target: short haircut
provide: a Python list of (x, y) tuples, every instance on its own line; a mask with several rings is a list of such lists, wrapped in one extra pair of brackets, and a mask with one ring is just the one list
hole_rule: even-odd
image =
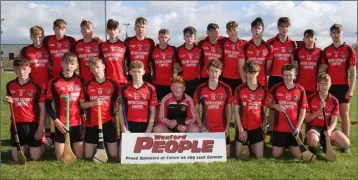
[(238, 24), (236, 21), (229, 21), (226, 25), (226, 29), (229, 30), (233, 29), (238, 28), (239, 25)]
[(183, 32), (184, 36), (187, 32), (188, 33), (191, 35), (193, 35), (193, 33), (196, 37), (196, 32), (197, 32), (195, 28), (191, 26), (187, 26), (189, 27), (184, 28)]
[(107, 22), (107, 27), (106, 28), (110, 30), (116, 29), (119, 28), (119, 22), (113, 19), (109, 19)]
[(62, 63), (66, 63), (77, 62), (78, 64), (78, 57), (76, 53), (71, 52), (67, 52), (63, 55), (62, 62)]
[(86, 65), (89, 67), (97, 65), (99, 63), (100, 63), (104, 64), (102, 59), (99, 57), (98, 57), (94, 56), (96, 57), (92, 57), (87, 61)]
[(264, 23), (262, 18), (261, 17), (257, 17), (253, 22), (252, 20), (251, 27), (251, 28), (255, 28), (259, 26), (262, 26), (264, 29)]
[(66, 24), (65, 20), (61, 19), (56, 19), (53, 23), (53, 28), (59, 27), (60, 28), (65, 28), (67, 26), (67, 22)]
[(249, 73), (254, 73), (259, 72), (261, 68), (260, 67), (256, 62), (252, 61), (247, 61), (244, 66), (244, 68), (243, 66), (244, 72)]
[(13, 68), (15, 69), (17, 67), (23, 67), (30, 66), (30, 62), (27, 58), (22, 56), (19, 56), (15, 58), (13, 62)]
[(286, 64), (282, 66), (281, 70), (281, 74), (283, 74), (284, 71), (290, 71), (294, 70), (296, 75), (297, 72), (296, 67), (294, 65), (290, 64)]
[(209, 23), (207, 27), (207, 31), (219, 29), (219, 25), (215, 23)]
[(175, 77), (171, 78), (171, 84), (178, 83), (183, 84), (185, 87), (185, 82), (182, 76), (173, 76)]
[(158, 33), (159, 34), (165, 34), (163, 35), (168, 34), (169, 35), (170, 34), (168, 29), (160, 29)]
[(207, 69), (208, 71), (211, 66), (218, 69), (222, 70), (223, 69), (223, 65), (222, 64), (219, 60), (213, 59), (209, 62), (209, 63), (207, 67)]
[(83, 19), (80, 24), (81, 29), (82, 27), (91, 25), (93, 28), (93, 23), (91, 21)]
[(138, 69), (144, 68), (144, 66), (143, 62), (136, 60), (135, 60), (131, 62), (130, 65), (130, 70), (135, 69), (135, 68)]
[(306, 36), (306, 35), (310, 37), (312, 37), (316, 35), (315, 31), (312, 29), (308, 29), (304, 31), (304, 36)]
[(30, 35), (44, 35), (44, 31), (42, 27), (40, 26), (34, 26), (30, 28)]
[(325, 73), (321, 73), (323, 74), (318, 75), (317, 79), (317, 83), (324, 81), (325, 82), (331, 82), (331, 78), (329, 74)]
[(281, 17), (278, 19), (277, 26), (283, 25), (287, 25), (290, 26), (291, 24), (291, 22), (289, 18), (287, 17)]
[(136, 24), (140, 24), (144, 25), (148, 24), (148, 21), (143, 17), (140, 17), (136, 18), (135, 22), (135, 26)]
[(333, 24), (330, 28), (330, 32), (336, 31), (339, 32), (343, 31), (343, 26), (340, 24), (334, 23), (336, 24)]

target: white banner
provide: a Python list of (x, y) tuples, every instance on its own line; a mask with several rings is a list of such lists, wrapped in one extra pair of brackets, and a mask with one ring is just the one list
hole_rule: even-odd
[(183, 163), (206, 162), (227, 162), (226, 153), (226, 141), (224, 131), (219, 133), (122, 133), (121, 158), (121, 163), (126, 164), (138, 164), (161, 163)]

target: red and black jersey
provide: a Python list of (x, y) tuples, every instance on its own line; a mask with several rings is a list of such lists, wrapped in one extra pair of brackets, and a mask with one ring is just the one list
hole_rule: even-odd
[(231, 88), (226, 84), (220, 81), (217, 87), (214, 91), (208, 87), (208, 82), (202, 84), (197, 87), (195, 92), (193, 100), (195, 105), (199, 104), (201, 99), (205, 99), (205, 112), (202, 116), (202, 120), (204, 124), (210, 132), (223, 132), (227, 125), (227, 116), (226, 109), (227, 105), (232, 103), (233, 98)]
[(93, 39), (91, 42), (85, 43), (82, 38), (81, 40), (78, 40), (76, 44), (76, 52), (79, 58), (79, 67), (80, 75), (84, 80), (86, 82), (92, 79), (93, 77), (92, 73), (91, 73), (89, 68), (87, 66), (87, 61), (92, 57), (99, 57), (100, 49), (99, 50), (99, 45), (100, 43), (98, 39)]
[(240, 39), (239, 39), (235, 42), (231, 41), (229, 38), (225, 38), (223, 45), (224, 52), (223, 57), (223, 67), (224, 67), (222, 75), (223, 77), (231, 79), (240, 79), (238, 64), (239, 64), (239, 60), (245, 58), (242, 47), (248, 41)]
[(50, 56), (50, 66), (52, 67), (51, 71), (51, 75), (54, 77), (58, 77), (62, 71), (62, 67), (61, 62), (62, 64), (62, 58), (65, 53), (70, 51), (72, 52), (76, 52), (75, 49), (76, 40), (73, 37), (65, 35), (63, 39), (59, 40), (56, 39), (55, 35), (49, 35), (51, 36), (46, 36), (43, 43), (45, 47), (49, 52)]
[(150, 106), (157, 106), (158, 102), (156, 96), (156, 91), (154, 86), (146, 82), (141, 87), (137, 89), (132, 86), (132, 82), (125, 85), (120, 89), (119, 98), (118, 98), (123, 108), (121, 109), (125, 109), (125, 113), (127, 116), (127, 120), (131, 122), (148, 122), (149, 118), (150, 110)]
[(173, 76), (173, 64), (176, 60), (175, 59), (175, 47), (168, 45), (165, 49), (161, 49), (158, 44), (157, 46), (155, 46), (152, 52), (150, 60), (153, 61), (153, 73), (152, 80), (154, 84), (165, 85), (170, 86), (171, 84), (171, 80), (170, 80)]
[(302, 47), (297, 49), (294, 53), (294, 59), (298, 64), (298, 71), (297, 82), (304, 87), (306, 91), (315, 92), (316, 92), (317, 88), (316, 81), (318, 74), (319, 70), (319, 66), (321, 62), (323, 52), (320, 48), (315, 48), (310, 50), (305, 47)]
[(263, 40), (262, 40), (260, 45), (258, 46), (255, 45), (252, 39), (246, 43), (243, 47), (243, 49), (245, 57), (245, 63), (248, 61), (253, 61), (260, 65), (261, 69), (257, 78), (257, 81), (262, 85), (266, 86), (267, 82), (267, 75), (268, 75), (266, 66), (269, 61), (272, 61), (273, 55), (273, 48)]
[(163, 97), (163, 98), (160, 104), (159, 114), (158, 121), (159, 124), (163, 124), (167, 126), (169, 125), (169, 120), (177, 120), (177, 123), (181, 125), (186, 125), (191, 124), (195, 122), (196, 113), (193, 100), (191, 97), (186, 94), (185, 93), (183, 99), (177, 100), (176, 97), (171, 93), (170, 93)]
[(259, 84), (257, 88), (253, 90), (250, 89), (246, 83), (236, 88), (233, 101), (234, 105), (238, 105), (239, 107), (239, 114), (243, 129), (247, 130), (251, 130), (255, 129), (260, 128), (265, 116), (264, 111), (264, 103), (267, 93), (267, 89), (263, 86)]
[(126, 47), (124, 43), (122, 41), (118, 40), (117, 42), (113, 43), (111, 43), (108, 39), (107, 41), (100, 44), (100, 57), (103, 59), (106, 66), (106, 76), (109, 77), (118, 83), (122, 84), (127, 83), (127, 79), (125, 69), (125, 59)]
[[(285, 108), (286, 112), (292, 123), (295, 128), (297, 127), (298, 121), (298, 117), (301, 109), (306, 109), (307, 105), (307, 100), (305, 91), (303, 87), (297, 84), (296, 84), (294, 88), (288, 90), (284, 83), (279, 83), (271, 88), (270, 92), (266, 97), (265, 104), (272, 103), (279, 104)], [(275, 111), (274, 118), (274, 131), (285, 132), (291, 132), (290, 128), (288, 124), (285, 119), (284, 114), (281, 112)]]
[(11, 116), (12, 121), (15, 117), (15, 122), (18, 123), (38, 122), (40, 117), (40, 110), (39, 103), (44, 103), (45, 100), (43, 88), (38, 84), (30, 79), (26, 84), (20, 85), (17, 78), (7, 83), (6, 88), (6, 95), (12, 97), (14, 102), (12, 105), (14, 117)]
[(296, 42), (292, 39), (288, 37), (287, 38), (286, 42), (281, 42), (279, 38), (279, 35), (276, 35), (276, 36), (266, 41), (266, 43), (272, 46), (273, 50), (273, 57), (272, 62), (271, 75), (281, 77), (281, 70), (283, 65), (287, 64), (291, 64), (291, 58), (297, 46)]
[(49, 53), (47, 49), (43, 46), (39, 48), (37, 48), (33, 45), (29, 45), (21, 49), (20, 54), (22, 56), (23, 56), (29, 60), (31, 69), (31, 73), (30, 75), (32, 80), (37, 83), (44, 89), (46, 89), (49, 79), (50, 74), (49, 69)]
[[(98, 83), (94, 77), (93, 79), (87, 82), (84, 87), (84, 92), (85, 100), (88, 102), (96, 100), (98, 98), (104, 99), (104, 103), (100, 106), (101, 108), (101, 113), (102, 123), (105, 123), (111, 120), (115, 120), (115, 113), (116, 101), (118, 97), (119, 93), (119, 86), (114, 80), (107, 78), (106, 79), (103, 83)], [(88, 118), (87, 116), (88, 122), (87, 120), (86, 126), (89, 127), (97, 126), (98, 124), (98, 107), (91, 107), (90, 110)]]
[[(329, 126), (331, 122), (331, 116), (338, 116), (339, 114), (339, 103), (338, 101), (333, 95), (329, 94), (327, 98), (327, 99), (324, 100), (326, 104), (326, 106), (324, 109), (327, 122), (327, 126)], [(311, 114), (319, 110), (320, 106), (320, 102), (322, 101), (319, 96), (318, 93), (314, 93), (307, 98), (308, 103), (307, 110), (307, 114)], [(307, 123), (307, 126), (315, 126), (325, 128), (324, 123), (323, 112), (321, 111), (318, 116), (311, 121), (312, 122)]]
[(200, 47), (196, 45), (191, 49), (190, 50), (186, 49), (185, 44), (183, 44), (177, 48), (177, 55), (176, 53), (177, 62), (180, 64), (182, 71), (179, 75), (181, 75), (185, 81), (197, 79), (199, 77), (200, 73), (200, 64), (203, 60), (204, 55), (203, 51)]
[(323, 54), (322, 64), (327, 64), (328, 67), (327, 72), (331, 77), (332, 84), (349, 84), (348, 77), (348, 70), (350, 66), (356, 66), (356, 54), (355, 50), (351, 47), (344, 43), (342, 45), (336, 48), (333, 44), (332, 44), (324, 49)]
[(205, 78), (208, 77), (207, 71), (207, 67), (211, 59), (216, 59), (222, 62), (223, 55), (223, 51), (222, 40), (224, 39), (217, 40), (217, 43), (215, 44), (211, 43), (207, 36), (207, 38), (199, 42), (198, 44), (203, 50), (204, 58), (203, 56), (203, 61), (201, 61), (201, 65), (200, 68), (201, 72), (200, 76), (201, 78)]
[(65, 98), (68, 94), (70, 98), (69, 107), (69, 124), (71, 127), (81, 125), (80, 106), (79, 104), (80, 100), (84, 100), (83, 83), (83, 79), (74, 73), (73, 77), (68, 78), (64, 77), (63, 74), (56, 78), (51, 79), (48, 85), (48, 90), (46, 95), (46, 99), (50, 100), (54, 100), (55, 109), (57, 118), (64, 124), (66, 124), (66, 100)]
[(146, 37), (145, 38), (144, 40), (140, 41), (135, 37), (137, 36), (133, 36), (126, 39), (124, 43), (126, 44), (127, 48), (127, 65), (129, 66), (132, 61), (137, 60), (141, 61), (144, 65), (145, 73), (150, 73), (149, 64), (149, 60), (151, 56), (151, 52), (155, 45), (154, 41), (150, 38)]

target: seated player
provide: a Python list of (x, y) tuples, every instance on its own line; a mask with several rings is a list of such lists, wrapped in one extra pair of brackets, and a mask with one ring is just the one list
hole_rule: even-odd
[(154, 128), (154, 132), (162, 133), (175, 132), (199, 132), (199, 129), (195, 122), (196, 122), (196, 114), (194, 104), (192, 98), (188, 95), (184, 93), (185, 89), (185, 82), (183, 77), (177, 76), (172, 78), (171, 83), (171, 88), (170, 86), (172, 92), (166, 95), (162, 100), (160, 106), (158, 118), (158, 124)]
[[(201, 132), (225, 132), (226, 138), (226, 148), (227, 156), (230, 157), (230, 146), (229, 127), (232, 115), (232, 92), (230, 86), (218, 80), (223, 68), (221, 62), (217, 60), (211, 60), (207, 67), (207, 73), (209, 77), (208, 81), (201, 84), (197, 88), (194, 94), (194, 102), (196, 107), (197, 121), (199, 128)], [(203, 109), (201, 114), (200, 111), (200, 103)], [(199, 115), (202, 114), (202, 117)]]
[(256, 157), (261, 158), (263, 157), (264, 147), (264, 133), (261, 127), (262, 123), (264, 122), (263, 117), (264, 109), (263, 104), (264, 100), (268, 90), (257, 82), (257, 77), (260, 71), (260, 67), (257, 63), (248, 61), (244, 66), (244, 70), (246, 77), (246, 83), (236, 88), (234, 98), (234, 109), (236, 120), (237, 127), (235, 133), (236, 131), (236, 154), (238, 157), (243, 144), (248, 144)]
[(85, 84), (84, 89), (85, 89), (84, 94), (86, 102), (80, 103), (81, 109), (86, 109), (90, 108), (89, 113), (86, 124), (85, 137), (85, 158), (92, 159), (95, 152), (95, 145), (98, 144), (99, 139), (98, 120), (98, 106), (101, 105), (101, 117), (103, 128), (103, 138), (107, 145), (110, 156), (116, 158), (118, 153), (117, 132), (115, 126), (115, 114), (116, 102), (119, 92), (119, 85), (113, 80), (105, 76), (105, 66), (101, 58), (96, 57), (92, 57), (87, 63), (90, 70), (94, 77), (94, 78)]
[[(316, 152), (317, 143), (320, 142), (324, 153), (326, 150), (325, 137), (328, 135), (333, 145), (343, 149), (347, 149), (350, 144), (349, 138), (340, 131), (336, 129), (337, 119), (338, 114), (339, 116), (339, 103), (337, 99), (333, 95), (328, 92), (331, 86), (331, 79), (329, 75), (324, 73), (319, 75), (317, 79), (318, 91), (319, 92), (315, 93), (308, 97), (308, 101), (307, 114), (305, 120), (307, 124), (307, 129), (306, 136), (309, 149), (312, 153)], [(327, 122), (327, 129), (325, 129), (324, 122), (323, 113), (322, 109), (325, 108), (325, 114)]]
[[(30, 156), (32, 160), (39, 160), (42, 154), (41, 145), (42, 139), (44, 136), (45, 108), (44, 102), (45, 100), (43, 87), (32, 80), (30, 76), (31, 69), (29, 60), (23, 57), (17, 57), (13, 63), (14, 71), (17, 78), (7, 83), (6, 88), (6, 95), (4, 99), (4, 104), (11, 104), (12, 110), (14, 116), (11, 116), (11, 120), (16, 122), (17, 131), (22, 152), (26, 153), (29, 146)], [(11, 150), (13, 159), (16, 163), (18, 161), (15, 134), (13, 123), (11, 123), (11, 144), (12, 148)]]

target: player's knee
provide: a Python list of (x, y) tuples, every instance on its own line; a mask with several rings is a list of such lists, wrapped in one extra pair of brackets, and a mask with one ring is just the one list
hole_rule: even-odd
[(272, 156), (275, 158), (277, 158), (281, 156), (282, 155), (282, 151), (280, 150), (273, 149), (272, 152)]
[(160, 133), (167, 132), (168, 131), (166, 127), (160, 124), (159, 124), (155, 126), (154, 129), (154, 133)]
[(193, 133), (199, 132), (200, 131), (198, 126), (196, 124), (192, 124), (188, 126), (188, 132)]

